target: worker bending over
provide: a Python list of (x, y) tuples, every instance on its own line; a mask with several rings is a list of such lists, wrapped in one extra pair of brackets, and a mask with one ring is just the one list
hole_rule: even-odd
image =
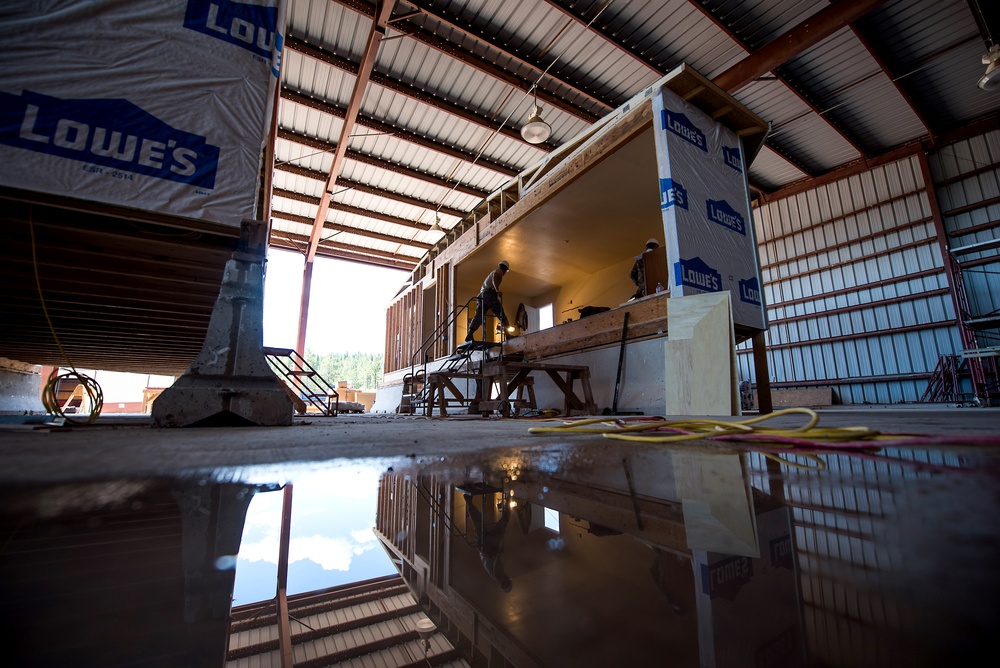
[(506, 260), (499, 262), (498, 267), (491, 272), (484, 281), (480, 292), (476, 299), (476, 312), (470, 324), (465, 342), (473, 341), (475, 332), (483, 323), (487, 309), (499, 318), (501, 326), (506, 330), (508, 326), (508, 321), (502, 306), (499, 289), (505, 275), (509, 270), (509, 264)]

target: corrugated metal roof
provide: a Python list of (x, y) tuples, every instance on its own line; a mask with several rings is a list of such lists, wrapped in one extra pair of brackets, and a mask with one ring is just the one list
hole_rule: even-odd
[[(314, 661), (316, 665), (360, 665), (390, 668), (411, 665), (424, 659), (426, 650), (416, 634), (417, 622), (429, 618), (417, 605), (414, 597), (404, 586), (401, 578), (396, 575), (288, 597), (294, 662)], [(233, 609), (226, 666), (245, 668), (280, 665), (278, 623), (273, 602), (261, 602)], [(432, 663), (452, 653), (455, 648), (440, 631), (429, 639), (426, 656)], [(469, 663), (459, 657), (444, 665), (468, 667)]]
[[(454, 180), (483, 192), (495, 190), (510, 177), (485, 164), (471, 166), (468, 158), (448, 154), (441, 146), (520, 170), (538, 161), (551, 146), (531, 147), (515, 136), (535, 100), (526, 92), (537, 80), (543, 116), (553, 129), (550, 146), (568, 141), (609, 109), (636, 94), (670, 68), (684, 61), (710, 78), (718, 75), (775, 39), (831, 6), (827, 1), (768, 0), (757, 2), (730, 0), (679, 1), (529, 0), (415, 0), (398, 3), (381, 45), (350, 144), (356, 158), (345, 159), (340, 177), (364, 186), (334, 196), (350, 206), (430, 224), (441, 205), (452, 212), (441, 221), (448, 228), (480, 201), (477, 196), (415, 178), (415, 173)], [(864, 157), (870, 157), (1000, 109), (1000, 93), (984, 93), (975, 86), (985, 48), (967, 4), (961, 0), (895, 0), (772, 68), (773, 73), (740, 86), (735, 97), (775, 127), (768, 144), (748, 171), (753, 188), (767, 192)], [(292, 44), (284, 60), (282, 83), (289, 90), (347, 109), (375, 10), (374, 4), (359, 0), (289, 0), (288, 31)], [(333, 145), (338, 139), (342, 120), (289, 99), (281, 99), (280, 128)], [(326, 174), (333, 156), (308, 146), (295, 148), (278, 139), (277, 159)], [(324, 179), (279, 173), (274, 182), (281, 188), (318, 195)], [(308, 216), (313, 207), (278, 195), (273, 200), (280, 211)], [(363, 213), (337, 218), (363, 232), (389, 230), (384, 222), (374, 227), (362, 224)], [(363, 125), (367, 117), (400, 130), (397, 135), (374, 132)], [(307, 58), (296, 50), (324, 49)], [(337, 67), (316, 59), (340, 59)]]

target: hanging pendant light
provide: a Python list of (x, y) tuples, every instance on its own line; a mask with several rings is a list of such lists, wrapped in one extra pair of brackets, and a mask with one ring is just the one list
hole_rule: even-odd
[(1000, 45), (992, 45), (986, 55), (982, 56), (982, 63), (987, 65), (986, 73), (978, 80), (978, 87), (983, 90), (990, 91), (997, 89), (1000, 85)]
[(429, 228), (429, 232), (445, 233), (445, 229), (441, 227), (440, 222), (440, 216), (436, 215), (435, 220), (431, 227)]
[(537, 98), (537, 89), (536, 89), (533, 109), (528, 120), (522, 127), (520, 132), (523, 139), (530, 144), (539, 144), (544, 142), (551, 136), (551, 127), (541, 118), (541, 107), (538, 103)]

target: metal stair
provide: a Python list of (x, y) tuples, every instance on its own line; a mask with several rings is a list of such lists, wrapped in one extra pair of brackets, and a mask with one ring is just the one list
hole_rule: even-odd
[[(432, 387), (428, 381), (428, 354), (439, 341), (446, 339), (458, 317), (464, 313), (468, 316), (470, 306), (478, 297), (474, 297), (452, 310), (448, 315), (420, 345), (411, 357), (411, 371), (403, 377), (403, 393), (397, 413), (413, 413), (422, 412), (429, 415), (433, 407), (427, 406)], [(439, 378), (443, 376), (453, 379), (469, 380), (481, 373), (483, 361), (494, 358), (490, 355), (495, 352), (495, 357), (502, 357), (502, 342), (470, 341), (459, 345), (440, 368), (430, 373)], [(446, 407), (464, 407), (471, 408), (477, 401), (478, 391), (475, 397), (465, 397), (460, 393), (451, 392), (445, 399)], [(418, 359), (422, 360), (418, 365)]]
[(337, 416), (339, 408), (339, 394), (311, 365), (293, 349), (273, 348), (264, 347), (265, 357), (274, 372), (281, 378), (298, 414), (302, 415), (308, 413), (310, 406), (324, 416)]

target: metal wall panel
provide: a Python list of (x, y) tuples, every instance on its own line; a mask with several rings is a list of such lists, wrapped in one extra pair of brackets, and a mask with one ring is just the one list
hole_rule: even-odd
[[(1000, 265), (1000, 183), (1000, 130), (991, 132), (944, 147), (929, 157), (931, 172), (940, 185), (938, 193), (950, 250), (958, 263), (961, 281), (968, 304), (966, 318), (980, 320), (992, 318), (997, 322), (976, 332), (979, 348), (1000, 347)], [(986, 246), (981, 252), (966, 252), (962, 250), (975, 245)]]
[[(770, 378), (775, 388), (832, 387), (836, 401), (844, 403), (893, 403), (919, 400), (940, 357), (963, 350), (951, 291), (918, 156), (914, 156), (795, 195), (765, 204), (754, 210), (770, 329), (767, 333)], [(1000, 175), (987, 165), (1000, 164), (1000, 138), (990, 134), (939, 149), (941, 159), (930, 159), (935, 180), (946, 184), (937, 189), (941, 210), (964, 208), (946, 220), (950, 230), (974, 229), (956, 238), (982, 240), (999, 234), (987, 221), (1000, 221)], [(1000, 273), (987, 273), (965, 280), (970, 302), (980, 308), (1000, 307)], [(749, 342), (738, 348), (741, 378), (755, 380)], [(976, 169), (976, 175), (957, 178)]]

